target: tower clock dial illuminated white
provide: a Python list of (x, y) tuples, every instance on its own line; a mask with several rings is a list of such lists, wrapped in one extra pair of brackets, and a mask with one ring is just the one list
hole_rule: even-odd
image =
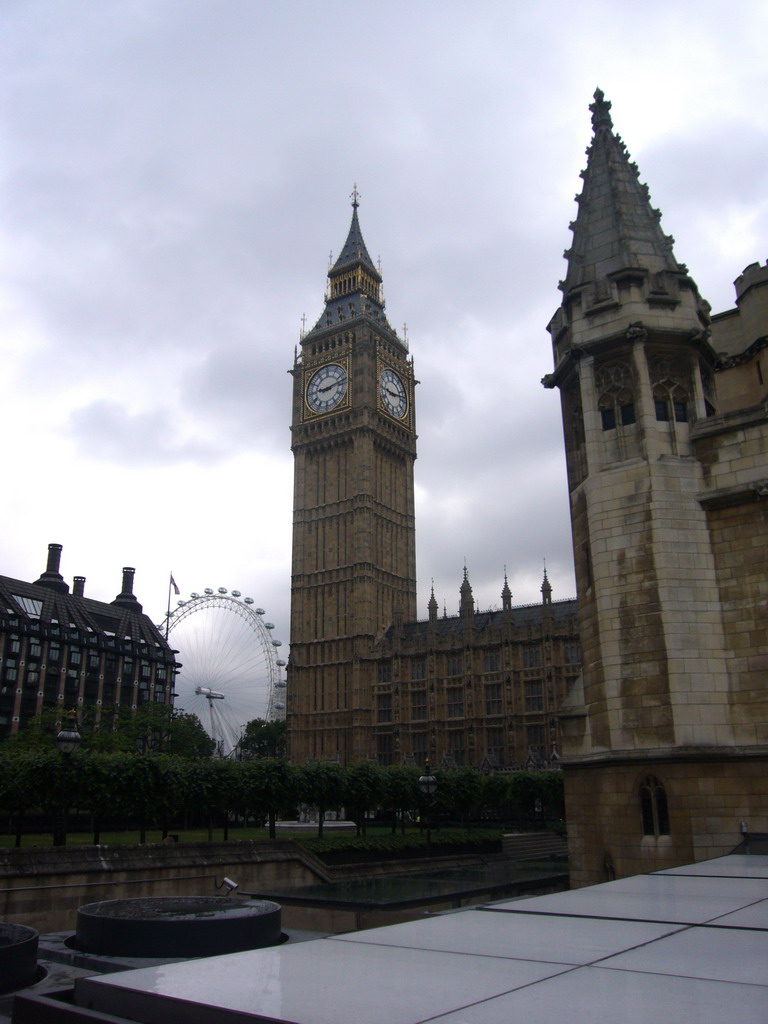
[(393, 417), (402, 419), (407, 411), (407, 394), (405, 386), (400, 377), (392, 370), (388, 368), (381, 372), (379, 380), (379, 392), (384, 409)]
[(340, 404), (347, 392), (348, 378), (345, 368), (337, 363), (331, 363), (320, 368), (312, 375), (306, 389), (306, 401), (311, 410), (315, 412), (325, 412), (333, 409)]

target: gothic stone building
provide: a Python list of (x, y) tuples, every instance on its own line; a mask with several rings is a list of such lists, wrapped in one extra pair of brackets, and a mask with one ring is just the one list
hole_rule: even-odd
[(583, 178), (561, 305), (550, 324), (556, 370), (543, 382), (560, 390), (569, 483), (584, 678), (571, 692), (561, 715), (573, 884), (585, 884), (728, 853), (738, 843), (741, 829), (768, 831), (768, 646), (766, 628), (768, 589), (768, 391), (765, 353), (768, 340), (768, 267), (752, 264), (736, 281), (736, 309), (712, 317), (685, 265), (678, 262), (623, 142), (613, 130), (609, 104), (598, 90), (591, 108), (594, 133)]
[(72, 592), (60, 572), (61, 545), (49, 544), (46, 571), (33, 584), (0, 575), (0, 737), (17, 732), (46, 709), (68, 711), (86, 706), (106, 710), (121, 706), (134, 710), (147, 700), (171, 704), (176, 662), (170, 647), (133, 594), (134, 568), (123, 568), (121, 593), (109, 604), (84, 596), (85, 577), (75, 576)]
[(303, 338), (293, 366), (292, 444), (295, 472), (290, 658), (288, 667), (287, 710), (289, 754), (293, 760), (333, 758), (345, 763), (370, 757), (386, 763), (431, 759), (433, 763), (504, 766), (547, 763), (558, 744), (555, 710), (578, 671), (579, 653), (574, 601), (553, 602), (546, 578), (541, 605), (514, 609), (506, 582), (500, 611), (477, 613), (465, 571), (458, 616), (438, 616), (433, 594), (427, 621), (416, 621), (414, 470), (416, 447), (413, 363), (405, 344), (388, 323), (381, 294), (381, 275), (371, 260), (360, 231), (356, 193), (351, 226), (342, 252), (329, 273), (325, 308), (317, 324)]
[(381, 763), (405, 761), (466, 765), (500, 770), (527, 767), (543, 767), (557, 764), (559, 736), (556, 711), (578, 674), (580, 657), (575, 600), (553, 602), (549, 582), (544, 578), (541, 604), (513, 607), (508, 583), (503, 585), (501, 610), (477, 612), (465, 569), (458, 616), (439, 616), (433, 593), (427, 621), (405, 623), (397, 620), (373, 646), (369, 671), (373, 692), (373, 750)]

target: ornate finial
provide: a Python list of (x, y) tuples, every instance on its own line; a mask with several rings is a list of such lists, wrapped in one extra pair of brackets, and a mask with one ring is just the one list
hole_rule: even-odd
[(302, 314), (301, 321), (301, 332), (300, 337), (303, 338), (306, 332), (306, 314)]
[(542, 597), (545, 604), (551, 604), (552, 588), (547, 575), (546, 563), (544, 559), (544, 565), (543, 580), (541, 588)]
[(508, 582), (507, 568), (505, 564), (504, 569), (504, 586), (502, 592), (502, 606), (505, 611), (511, 611), (511, 604), (512, 594)]
[(358, 208), (360, 195), (356, 184), (355, 182), (351, 195), (352, 201), (352, 205), (355, 210)]
[(402, 329), (403, 333), (403, 339), (407, 344), (407, 325), (405, 322)]
[(590, 104), (589, 108), (592, 113), (592, 125), (595, 132), (601, 127), (604, 126), (610, 129), (614, 126), (609, 112), (612, 106), (611, 102), (605, 100), (603, 91), (597, 88), (594, 94), (594, 103)]

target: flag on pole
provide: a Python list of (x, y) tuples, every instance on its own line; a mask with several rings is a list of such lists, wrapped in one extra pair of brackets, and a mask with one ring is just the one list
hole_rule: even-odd
[(171, 572), (170, 579), (170, 584), (174, 591), (175, 595), (180, 595), (180, 590), (176, 583), (176, 582)]

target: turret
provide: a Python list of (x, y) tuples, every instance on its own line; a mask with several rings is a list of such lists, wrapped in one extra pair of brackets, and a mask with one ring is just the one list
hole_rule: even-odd
[(543, 380), (544, 386), (561, 388), (570, 490), (591, 474), (628, 459), (689, 455), (689, 424), (716, 411), (712, 374), (717, 356), (708, 341), (709, 305), (702, 300), (686, 266), (675, 259), (672, 237), (661, 231), (659, 211), (651, 205), (648, 187), (639, 181), (638, 171), (620, 137), (613, 130), (609, 103), (598, 89), (591, 104), (593, 133), (575, 222), (570, 225), (574, 243), (564, 254), (569, 263), (565, 279), (559, 284), (564, 299), (548, 327), (552, 338), (555, 370)]
[(510, 612), (512, 607), (512, 594), (508, 582), (507, 574), (505, 568), (504, 579), (504, 586), (501, 594), (502, 602), (502, 610), (506, 612)]
[(473, 618), (475, 610), (473, 594), (468, 578), (466, 565), (464, 568), (463, 581), (460, 588), (460, 601), (459, 614), (464, 619), (469, 619)]

